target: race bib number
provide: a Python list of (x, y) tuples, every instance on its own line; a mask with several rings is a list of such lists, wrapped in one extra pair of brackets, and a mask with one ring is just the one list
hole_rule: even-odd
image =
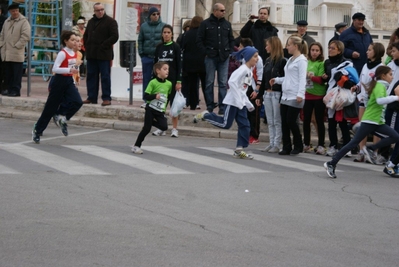
[(307, 79), (306, 82), (306, 89), (309, 89), (315, 87), (313, 85), (313, 81), (311, 79)]
[(149, 104), (150, 107), (158, 111), (163, 112), (165, 109), (166, 108), (167, 96), (163, 94), (160, 94), (160, 97), (161, 98), (152, 100)]

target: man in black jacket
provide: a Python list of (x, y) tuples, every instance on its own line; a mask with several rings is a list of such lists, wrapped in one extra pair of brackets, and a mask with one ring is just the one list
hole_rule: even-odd
[(341, 33), (348, 28), (346, 22), (339, 22), (341, 23), (337, 23), (335, 26), (336, 31), (335, 31), (334, 35), (335, 36), (330, 39), (329, 43), (331, 43), (331, 41), (335, 40), (339, 40), (340, 36)]
[[(4, 73), (4, 69), (1, 57), (0, 58), (0, 92), (2, 92), (4, 88), (3, 89)], [(4, 11), (3, 6), (0, 6), (0, 34), (2, 30), (2, 28), (4, 23), (7, 18), (7, 17)]]
[(205, 20), (201, 23), (199, 28), (196, 42), (199, 49), (205, 53), (206, 81), (205, 99), (208, 111), (212, 112), (215, 106), (214, 99), (214, 87), (215, 71), (217, 71), (218, 81), (218, 87), (219, 91), (218, 96), (219, 114), (224, 114), (224, 109), (223, 100), (227, 92), (227, 81), (229, 56), (232, 51), (233, 53), (234, 39), (231, 24), (224, 18), (225, 12), (225, 6), (219, 3), (216, 3), (213, 8), (213, 12), (208, 19)]
[(268, 20), (269, 16), (269, 9), (265, 7), (261, 7), (258, 12), (258, 18), (254, 23), (251, 19), (256, 18), (252, 15), (248, 21), (240, 31), (240, 36), (243, 38), (249, 38), (253, 41), (254, 46), (259, 52), (260, 55), (264, 63), (268, 55), (265, 49), (265, 40), (272, 36), (277, 36), (278, 29), (273, 26)]
[(98, 98), (100, 78), (101, 76), (102, 101), (103, 99), (102, 106), (111, 105), (111, 80), (110, 75), (111, 61), (113, 58), (113, 45), (118, 41), (119, 35), (117, 21), (105, 14), (104, 6), (100, 3), (96, 3), (94, 6), (94, 14), (88, 23), (83, 38), (86, 51), (87, 69), (86, 79), (88, 96), (86, 100), (83, 101), (84, 104), (96, 104)]

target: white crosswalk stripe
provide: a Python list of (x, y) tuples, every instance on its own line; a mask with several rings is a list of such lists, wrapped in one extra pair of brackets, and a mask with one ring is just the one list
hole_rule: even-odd
[[(383, 165), (376, 165), (365, 163), (354, 163), (352, 158), (350, 161), (349, 161), (344, 158), (339, 161), (339, 162), (337, 166), (341, 165), (345, 166), (354, 167), (375, 171), (382, 171)], [(330, 161), (331, 157), (324, 156), (320, 155), (316, 155), (308, 153), (302, 153), (297, 156), (299, 157), (316, 161), (325, 163), (323, 162)]]
[(17, 155), (28, 159), (32, 161), (46, 166), (68, 174), (73, 175), (111, 175), (108, 173), (91, 167), (76, 161), (70, 160), (66, 158), (47, 152), (41, 150), (33, 147), (20, 144), (12, 144), (10, 145), (0, 145), (1, 149)]
[[(281, 157), (258, 155), (254, 156), (254, 160), (256, 160), (275, 165), (292, 168), (308, 172), (314, 172), (323, 171), (323, 169), (319, 166), (304, 163), (300, 162), (295, 162), (293, 157), (290, 158), (294, 160), (290, 160), (284, 159)], [(212, 147), (201, 147), (201, 149), (205, 149), (208, 150), (225, 154), (232, 154), (232, 150), (231, 149), (216, 147), (218, 148)]]
[(0, 164), (0, 174), (21, 174), (21, 173), (4, 165)]
[(108, 149), (96, 146), (84, 146), (72, 145), (68, 145), (64, 147), (72, 149), (92, 155), (111, 161), (126, 165), (134, 168), (143, 170), (155, 174), (194, 174), (188, 171), (171, 166), (167, 165), (157, 162), (151, 160), (145, 159), (139, 155), (128, 155), (125, 153), (118, 152)]
[[(150, 151), (156, 153), (165, 155), (183, 160), (190, 160), (195, 163), (208, 166), (219, 169), (229, 172), (236, 173), (263, 173), (270, 172), (265, 170), (244, 165), (238, 164), (238, 161), (231, 161), (222, 160), (215, 158), (201, 155), (197, 153), (192, 153), (166, 147), (158, 146), (152, 146), (144, 148), (146, 151)], [(229, 154), (232, 154), (231, 150)]]

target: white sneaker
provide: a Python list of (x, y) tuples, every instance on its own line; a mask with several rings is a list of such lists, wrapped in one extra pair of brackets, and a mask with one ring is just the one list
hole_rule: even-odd
[(334, 146), (330, 147), (329, 147), (326, 153), (327, 156), (331, 156), (331, 157), (335, 155), (337, 151)]
[(173, 128), (171, 132), (171, 137), (176, 137), (177, 139), (178, 135), (178, 130), (174, 128)]
[(53, 121), (58, 128), (59, 126), (58, 122), (59, 118), (59, 115), (53, 115), (52, 119), (53, 117)]
[(133, 146), (131, 149), (132, 152), (136, 154), (143, 154), (143, 150), (139, 147), (137, 146)]
[(281, 149), (277, 146), (272, 147), (268, 152), (271, 153), (278, 153), (280, 150)]
[(318, 146), (316, 150), (316, 154), (321, 155), (325, 155), (326, 153), (326, 149), (322, 146)]
[(269, 149), (270, 151), (273, 147), (273, 145), (269, 144), (271, 145), (266, 146), (265, 148), (260, 151), (264, 152), (269, 152)]
[(196, 123), (197, 123), (202, 120), (205, 120), (203, 119), (205, 114), (210, 113), (206, 110), (194, 116), (193, 122)]
[(348, 158), (352, 157), (352, 155), (351, 151), (347, 151), (349, 152), (344, 156), (346, 157), (350, 157)]
[(152, 133), (152, 135), (157, 136), (165, 136), (166, 134), (166, 132), (159, 129), (158, 129)]
[(145, 108), (146, 107), (146, 103), (144, 103), (139, 107), (141, 108)]

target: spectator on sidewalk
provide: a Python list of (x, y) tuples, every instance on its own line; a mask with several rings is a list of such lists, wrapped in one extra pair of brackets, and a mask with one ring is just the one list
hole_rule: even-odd
[(79, 50), (82, 55), (82, 63), (80, 66), (80, 75), (81, 77), (85, 77), (85, 72), (86, 74), (84, 62), (85, 56), (85, 49), (83, 41), (83, 37), (85, 32), (85, 20), (81, 18), (77, 20), (77, 25), (72, 28), (72, 30), (76, 35), (76, 36), (80, 37), (81, 48)]
[(4, 22), (3, 29), (0, 34), (0, 42), (1, 56), (5, 72), (5, 83), (7, 87), (2, 93), (2, 95), (6, 95), (12, 97), (20, 97), (21, 85), (23, 69), (23, 63), (25, 59), (25, 47), (31, 36), (31, 27), (28, 21), (19, 11), (19, 4), (13, 3), (7, 8), (10, 13), (10, 17)]
[(346, 22), (340, 22), (335, 25), (335, 29), (334, 36), (330, 39), (329, 43), (331, 43), (331, 41), (335, 40), (339, 40), (341, 33), (348, 28)]
[(364, 21), (367, 17), (363, 14), (359, 12), (353, 15), (352, 18), (353, 21), (351, 27), (341, 33), (339, 40), (343, 42), (345, 49), (344, 54), (345, 58), (352, 60), (353, 64), (359, 75), (363, 67), (367, 62), (367, 55), (366, 53), (370, 44), (373, 42), (370, 34), (368, 30), (364, 26)]
[(197, 44), (201, 52), (205, 52), (206, 81), (205, 98), (208, 112), (212, 112), (215, 107), (214, 98), (214, 89), (215, 71), (217, 72), (218, 82), (218, 98), (219, 114), (224, 114), (224, 107), (223, 100), (226, 95), (227, 89), (227, 79), (228, 71), (229, 55), (233, 52), (234, 42), (233, 32), (231, 24), (224, 18), (225, 14), (225, 6), (220, 3), (216, 3), (213, 7), (213, 12), (208, 19), (204, 20), (200, 25), (197, 37)]
[(298, 33), (304, 41), (306, 41), (308, 46), (309, 46), (316, 41), (312, 38), (312, 37), (308, 35), (307, 30), (308, 22), (305, 20), (299, 20), (301, 21), (297, 21), (297, 31)]
[[(4, 69), (2, 60), (0, 55), (0, 94), (4, 89)], [(0, 5), (0, 32), (1, 34), (2, 28), (4, 23), (7, 18), (8, 17), (4, 14), (5, 12), (3, 8), (4, 7)]]
[(270, 10), (266, 7), (261, 7), (258, 12), (258, 16), (257, 21), (253, 22), (253, 16), (251, 16), (247, 23), (243, 27), (240, 32), (240, 36), (243, 38), (250, 38), (253, 43), (255, 48), (259, 50), (259, 55), (262, 59), (263, 63), (269, 55), (265, 48), (265, 40), (272, 36), (277, 36), (278, 29), (273, 26), (268, 20), (270, 13), (269, 15)]
[(145, 92), (146, 88), (152, 77), (155, 53), (155, 49), (158, 44), (161, 43), (162, 29), (166, 24), (162, 22), (160, 15), (160, 11), (155, 7), (151, 7), (148, 12), (148, 20), (141, 25), (139, 34), (138, 39), (138, 52), (141, 59), (142, 65), (142, 73), (143, 77), (142, 88), (142, 95), (144, 103), (141, 106), (141, 108), (145, 108), (146, 104), (144, 97)]
[(111, 67), (111, 62), (113, 59), (113, 45), (117, 42), (119, 37), (118, 30), (118, 25), (116, 21), (105, 13), (104, 6), (100, 3), (94, 3), (94, 15), (89, 21), (83, 38), (84, 40), (87, 63), (87, 75), (86, 79), (88, 98), (82, 102), (88, 104), (96, 104), (98, 98), (100, 79), (101, 78), (102, 99), (103, 101), (101, 105), (106, 106), (111, 105), (111, 79), (110, 75)]

